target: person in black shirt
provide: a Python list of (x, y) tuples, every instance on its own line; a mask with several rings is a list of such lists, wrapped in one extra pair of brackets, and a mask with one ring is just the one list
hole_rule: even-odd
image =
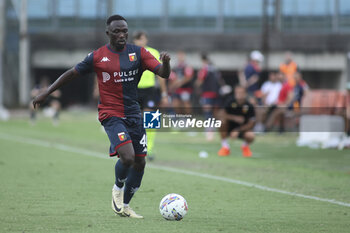
[(239, 138), (245, 140), (241, 147), (243, 156), (246, 157), (251, 157), (252, 153), (249, 146), (254, 140), (255, 134), (251, 131), (255, 124), (255, 111), (253, 105), (247, 101), (247, 94), (245, 88), (241, 86), (236, 86), (234, 93), (234, 97), (230, 98), (225, 104), (221, 112), (222, 120), (222, 125), (220, 131), (222, 142), (222, 148), (218, 152), (218, 156), (228, 156), (230, 153), (230, 147), (228, 141), (228, 137), (235, 138)]

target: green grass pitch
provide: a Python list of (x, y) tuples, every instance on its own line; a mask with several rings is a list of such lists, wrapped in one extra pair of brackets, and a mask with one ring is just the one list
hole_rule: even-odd
[[(337, 233), (350, 232), (350, 207), (273, 192), (203, 177), (163, 170), (158, 168), (168, 167), (238, 180), (287, 191), (350, 203), (350, 151), (325, 150), (301, 148), (295, 146), (296, 135), (269, 135), (259, 136), (252, 148), (255, 158), (242, 158), (239, 149), (240, 142), (231, 142), (232, 156), (225, 158), (219, 158), (216, 153), (220, 146), (219, 138), (208, 144), (201, 133), (192, 138), (185, 133), (158, 133), (156, 140), (156, 160), (148, 163), (142, 185), (130, 205), (146, 219), (140, 220), (119, 217), (114, 214), (110, 206), (111, 198), (111, 190), (114, 180), (114, 165), (117, 158), (108, 158), (108, 138), (102, 131), (94, 113), (62, 113), (60, 125), (54, 128), (49, 119), (40, 119), (35, 126), (31, 126), (26, 118), (18, 118), (5, 122), (0, 122), (0, 232), (129, 232), (154, 233), (187, 232), (191, 233), (218, 232), (333, 232)], [(158, 206), (162, 197), (171, 192), (179, 193), (185, 197), (189, 206), (189, 212), (182, 221), (174, 222), (164, 220), (159, 213)], [(209, 153), (209, 158), (199, 158), (198, 154), (202, 149)], [(105, 159), (92, 155), (105, 155)]]

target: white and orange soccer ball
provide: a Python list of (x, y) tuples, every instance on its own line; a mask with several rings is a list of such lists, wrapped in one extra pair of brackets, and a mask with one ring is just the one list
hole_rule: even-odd
[(167, 195), (161, 200), (159, 208), (161, 215), (167, 220), (173, 220), (180, 221), (186, 214), (188, 210), (188, 206), (186, 201), (181, 195), (173, 193)]

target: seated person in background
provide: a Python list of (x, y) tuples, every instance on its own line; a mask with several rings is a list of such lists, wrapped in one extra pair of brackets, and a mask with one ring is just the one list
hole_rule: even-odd
[(227, 139), (230, 137), (235, 139), (238, 138), (243, 139), (244, 141), (241, 147), (243, 156), (246, 157), (251, 157), (252, 153), (249, 147), (249, 145), (253, 142), (255, 137), (254, 132), (250, 131), (254, 128), (255, 122), (255, 111), (253, 105), (247, 101), (247, 94), (245, 88), (241, 86), (236, 86), (234, 92), (234, 98), (229, 99), (222, 110), (221, 115), (222, 125), (220, 129), (220, 132), (222, 144), (222, 148), (218, 152), (218, 156), (228, 156), (230, 153), (230, 147)]
[(269, 80), (267, 81), (263, 84), (261, 89), (264, 109), (263, 119), (262, 121), (264, 126), (270, 117), (272, 112), (276, 109), (279, 95), (280, 91), (282, 87), (281, 78), (283, 75), (282, 73), (270, 72), (269, 76)]
[(301, 73), (297, 72), (293, 75), (295, 84), (294, 87), (289, 81), (285, 81), (283, 84), (278, 97), (278, 102), (277, 107), (273, 112), (271, 118), (267, 121), (266, 126), (266, 130), (270, 130), (277, 119), (279, 123), (279, 132), (281, 133), (285, 131), (285, 116), (288, 110), (296, 111), (300, 110), (301, 102), (303, 97), (308, 89), (308, 85), (306, 83), (303, 79)]
[[(43, 109), (44, 115), (47, 116), (52, 117), (54, 126), (58, 124), (59, 117), (59, 113), (61, 108), (60, 98), (61, 96), (61, 92), (60, 90), (56, 90), (48, 97), (46, 102), (42, 105), (39, 107)], [(48, 77), (44, 76), (40, 81), (39, 85), (36, 85), (31, 91), (31, 98), (33, 98), (43, 91), (47, 89), (50, 85)], [(36, 112), (33, 106), (32, 102), (31, 101), (29, 105), (30, 111), (30, 119), (32, 124), (35, 124), (36, 118)]]

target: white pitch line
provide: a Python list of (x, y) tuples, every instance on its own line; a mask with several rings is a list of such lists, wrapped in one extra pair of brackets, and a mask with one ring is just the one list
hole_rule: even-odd
[[(272, 192), (308, 199), (334, 204), (347, 207), (350, 207), (350, 203), (343, 202), (332, 199), (322, 198), (314, 196), (297, 193), (273, 188), (239, 180), (218, 176), (202, 173), (185, 170), (169, 167), (156, 165), (152, 164), (148, 164), (147, 167), (150, 168), (165, 171), (200, 177), (220, 181), (241, 185), (266, 191)], [(51, 143), (47, 141), (40, 140), (21, 137), (12, 135), (4, 134), (0, 133), (0, 139), (33, 145), (42, 147), (51, 148), (67, 152), (74, 153), (105, 159), (110, 159), (107, 154), (92, 151), (81, 148), (69, 146), (63, 144), (57, 143)]]

